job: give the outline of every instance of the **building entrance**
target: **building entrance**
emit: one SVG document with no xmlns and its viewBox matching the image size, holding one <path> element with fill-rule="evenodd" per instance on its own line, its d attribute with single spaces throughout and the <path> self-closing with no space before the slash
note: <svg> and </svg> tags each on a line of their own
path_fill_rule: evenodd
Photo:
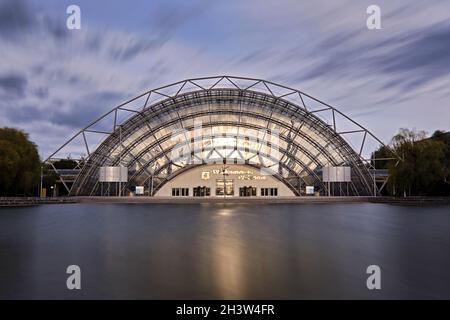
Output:
<svg viewBox="0 0 450 320">
<path fill-rule="evenodd" d="M 232 179 L 220 179 L 216 180 L 216 196 L 234 196 L 234 183 Z"/>
</svg>

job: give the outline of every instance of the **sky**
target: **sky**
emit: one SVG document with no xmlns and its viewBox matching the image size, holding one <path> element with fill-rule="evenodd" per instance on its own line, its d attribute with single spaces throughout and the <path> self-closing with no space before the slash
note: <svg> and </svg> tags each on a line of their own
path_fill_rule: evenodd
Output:
<svg viewBox="0 0 450 320">
<path fill-rule="evenodd" d="M 39 147 L 41 157 L 45 158 L 80 129 L 122 102 L 150 89 L 188 78 L 221 75 L 231 75 L 265 79 L 298 89 L 332 105 L 364 126 L 387 144 L 400 127 L 424 130 L 432 134 L 436 129 L 450 131 L 450 1 L 374 0 L 330 1 L 270 0 L 184 1 L 136 0 L 130 1 L 70 0 L 0 0 L 0 125 L 23 129 Z M 66 26 L 66 8 L 73 3 L 81 8 L 81 30 L 69 30 Z M 381 10 L 381 30 L 369 30 L 366 25 L 368 5 L 377 4 Z"/>
</svg>

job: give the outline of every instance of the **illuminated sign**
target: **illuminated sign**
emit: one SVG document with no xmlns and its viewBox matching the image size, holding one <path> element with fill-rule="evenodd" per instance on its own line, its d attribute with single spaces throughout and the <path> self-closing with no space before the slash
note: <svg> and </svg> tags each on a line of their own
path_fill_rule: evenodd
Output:
<svg viewBox="0 0 450 320">
<path fill-rule="evenodd" d="M 203 171 L 201 175 L 201 179 L 204 180 L 209 180 L 210 178 L 210 172 L 208 171 Z"/>
<path fill-rule="evenodd" d="M 211 175 L 220 176 L 237 176 L 238 181 L 239 180 L 266 180 L 267 178 L 268 177 L 262 175 L 256 174 L 251 170 L 234 170 L 224 169 L 226 170 L 218 169 L 214 169 L 210 171 L 203 171 L 201 174 L 201 179 L 204 180 L 209 180 Z"/>
</svg>

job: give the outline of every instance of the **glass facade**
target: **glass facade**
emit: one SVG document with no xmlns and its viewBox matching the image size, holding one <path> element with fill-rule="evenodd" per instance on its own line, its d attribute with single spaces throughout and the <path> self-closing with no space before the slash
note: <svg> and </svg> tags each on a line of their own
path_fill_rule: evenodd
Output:
<svg viewBox="0 0 450 320">
<path fill-rule="evenodd" d="M 326 123 L 302 106 L 292 103 L 287 99 L 250 89 L 226 88 L 202 89 L 198 86 L 196 90 L 172 95 L 137 111 L 119 126 L 115 122 L 113 132 L 91 153 L 70 191 L 70 195 L 100 195 L 101 187 L 98 181 L 99 168 L 103 166 L 124 166 L 128 168 L 128 181 L 123 187 L 124 194 L 135 186 L 146 186 L 149 190 L 150 195 L 154 195 L 164 184 L 185 171 L 200 165 L 216 163 L 245 164 L 264 169 L 288 186 L 294 194 L 300 195 L 305 186 L 313 186 L 321 194 L 327 194 L 327 185 L 323 183 L 321 169 L 326 166 L 350 166 L 352 170 L 352 180 L 349 186 L 351 195 L 367 195 L 373 193 L 373 181 L 367 168 L 361 158 L 335 130 L 332 125 Z M 235 190 L 232 182 L 218 182 L 216 190 L 217 195 L 234 195 Z M 207 191 L 195 186 L 192 196 L 206 196 Z M 248 195 L 248 190 L 242 190 L 242 194 Z"/>
</svg>

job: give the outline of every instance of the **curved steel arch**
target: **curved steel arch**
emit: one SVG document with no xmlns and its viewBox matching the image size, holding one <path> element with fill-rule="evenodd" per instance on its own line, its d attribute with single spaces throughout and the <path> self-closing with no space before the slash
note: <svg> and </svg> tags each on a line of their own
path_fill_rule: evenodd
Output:
<svg viewBox="0 0 450 320">
<path fill-rule="evenodd" d="M 333 107 L 298 90 L 263 80 L 239 77 L 222 76 L 190 79 L 148 91 L 116 107 L 84 128 L 45 160 L 50 163 L 66 148 L 78 138 L 82 138 L 87 156 L 83 161 L 84 166 L 70 189 L 61 177 L 61 181 L 72 195 L 97 195 L 101 192 L 97 182 L 99 167 L 107 165 L 121 165 L 129 168 L 131 178 L 125 189 L 145 183 L 150 179 L 157 184 L 152 187 L 152 196 L 165 183 L 192 166 L 192 163 L 168 156 L 180 148 L 188 147 L 191 158 L 205 164 L 205 150 L 211 153 L 220 150 L 231 150 L 230 139 L 237 144 L 231 153 L 222 155 L 223 162 L 240 160 L 249 165 L 249 157 L 258 159 L 260 163 L 251 163 L 257 167 L 264 167 L 263 158 L 279 163 L 279 171 L 273 174 L 298 195 L 305 184 L 316 185 L 324 194 L 327 190 L 320 178 L 320 168 L 329 165 L 344 165 L 353 167 L 352 176 L 351 195 L 375 195 L 379 192 L 362 153 L 367 139 L 372 137 L 378 144 L 385 145 L 369 131 Z M 92 153 L 86 137 L 89 132 L 107 136 Z M 362 135 L 361 144 L 357 152 L 352 148 L 345 136 L 350 134 Z M 110 131 L 95 130 L 96 125 L 113 115 L 114 119 Z M 271 159 L 266 150 L 274 148 L 282 151 L 278 157 Z M 340 130 L 340 124 L 335 120 L 338 115 L 347 122 L 346 130 Z M 185 141 L 174 141 L 174 132 L 181 132 Z M 130 116 L 122 121 L 118 119 L 119 112 L 127 112 Z M 318 115 L 328 114 L 331 125 Z M 278 132 L 276 141 L 271 138 L 274 131 Z M 199 130 L 195 123 L 200 120 L 203 124 Z M 243 147 L 245 143 L 251 143 L 252 147 Z M 349 124 L 355 127 L 351 130 L 347 129 Z M 202 144 L 201 149 L 195 147 L 198 143 Z M 246 155 L 242 155 L 242 150 L 247 151 Z M 136 102 L 144 102 L 136 107 Z"/>
</svg>

